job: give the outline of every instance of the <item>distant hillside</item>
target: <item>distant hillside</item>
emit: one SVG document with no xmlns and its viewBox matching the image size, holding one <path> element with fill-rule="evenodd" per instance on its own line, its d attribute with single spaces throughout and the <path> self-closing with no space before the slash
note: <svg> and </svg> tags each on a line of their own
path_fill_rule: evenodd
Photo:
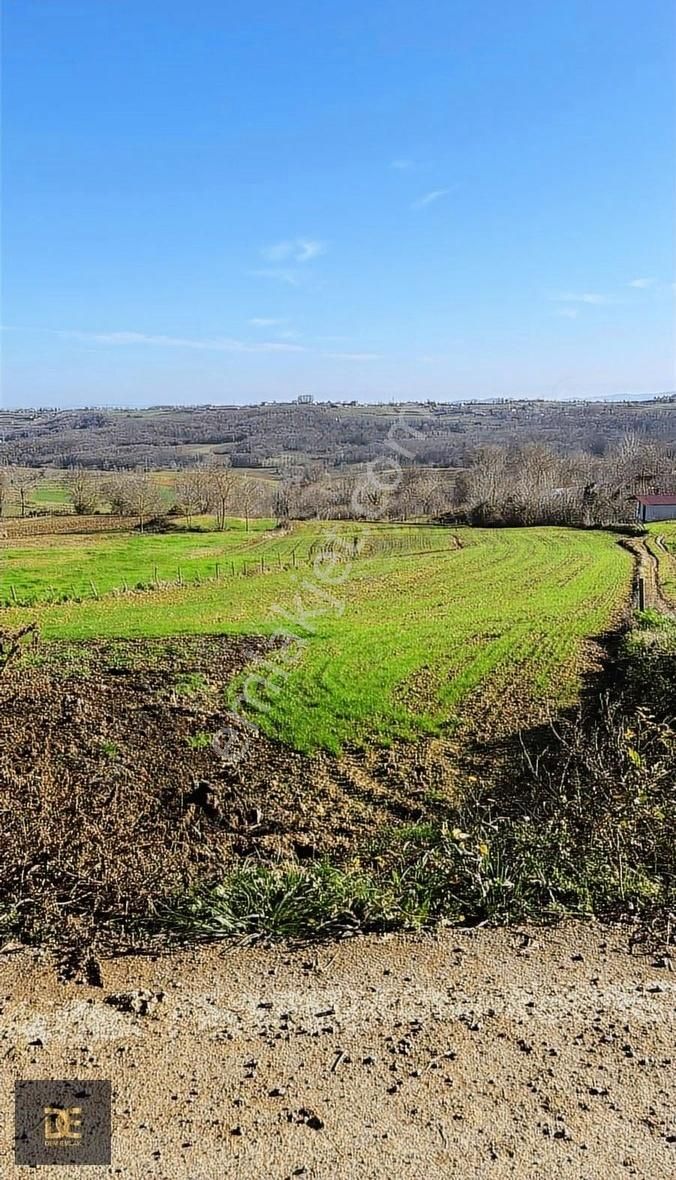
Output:
<svg viewBox="0 0 676 1180">
<path fill-rule="evenodd" d="M 408 445 L 417 464 L 463 466 L 477 447 L 492 443 L 540 441 L 562 451 L 587 450 L 599 455 L 629 431 L 651 440 L 676 445 L 676 396 L 668 395 L 649 401 L 597 402 L 505 401 L 447 404 L 409 403 L 375 406 L 339 403 L 307 405 L 273 404 L 245 407 L 159 407 L 135 410 L 46 410 L 0 411 L 0 460 L 28 466 L 68 467 L 77 464 L 99 468 L 134 467 L 147 461 L 152 467 L 187 466 L 210 452 L 229 455 L 235 467 L 293 469 L 317 463 L 334 469 L 368 461 L 381 454 L 390 428 L 398 417 L 420 432 Z"/>
</svg>

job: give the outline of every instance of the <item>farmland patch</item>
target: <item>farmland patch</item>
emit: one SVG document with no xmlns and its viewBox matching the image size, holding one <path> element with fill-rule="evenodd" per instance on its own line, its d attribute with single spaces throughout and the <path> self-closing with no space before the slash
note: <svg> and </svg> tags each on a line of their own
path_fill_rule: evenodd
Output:
<svg viewBox="0 0 676 1180">
<path fill-rule="evenodd" d="M 304 547 L 306 567 L 281 564 L 249 565 L 249 576 L 233 576 L 192 586 L 166 585 L 149 592 L 5 611 L 9 625 L 35 618 L 45 638 L 82 639 L 159 637 L 186 634 L 272 634 L 285 627 L 302 640 L 297 661 L 281 664 L 283 692 L 264 679 L 257 694 L 262 706 L 252 717 L 269 736 L 301 751 L 377 745 L 443 731 L 456 723 L 463 701 L 485 690 L 509 668 L 516 672 L 535 712 L 572 703 L 578 690 L 585 641 L 615 625 L 628 599 L 633 560 L 609 534 L 561 529 L 462 530 L 460 549 L 448 530 L 419 530 L 408 537 L 417 546 L 423 531 L 429 549 L 401 552 L 401 534 L 342 525 L 346 537 L 363 539 L 376 550 L 345 565 L 345 579 L 329 594 L 316 581 L 311 555 L 322 543 L 320 530 L 305 528 L 263 543 Z M 36 560 L 26 580 L 52 578 L 84 554 L 103 567 L 101 551 L 107 552 L 118 578 L 127 561 L 129 581 L 142 543 L 170 565 L 177 559 L 176 541 L 184 556 L 195 543 L 190 534 L 166 537 L 101 539 L 96 546 L 65 547 L 45 571 Z M 231 530 L 231 542 L 246 546 L 245 534 Z M 216 547 L 229 534 L 206 534 Z"/>
</svg>

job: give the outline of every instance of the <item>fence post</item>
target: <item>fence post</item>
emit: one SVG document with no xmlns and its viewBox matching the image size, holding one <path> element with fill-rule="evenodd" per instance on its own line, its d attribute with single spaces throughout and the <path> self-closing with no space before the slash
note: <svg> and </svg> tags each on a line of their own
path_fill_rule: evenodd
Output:
<svg viewBox="0 0 676 1180">
<path fill-rule="evenodd" d="M 638 608 L 641 612 L 645 610 L 645 581 L 643 577 L 639 575 L 638 582 Z"/>
<path fill-rule="evenodd" d="M 215 570 L 216 581 L 220 580 L 220 567 L 219 563 L 216 563 Z"/>
</svg>

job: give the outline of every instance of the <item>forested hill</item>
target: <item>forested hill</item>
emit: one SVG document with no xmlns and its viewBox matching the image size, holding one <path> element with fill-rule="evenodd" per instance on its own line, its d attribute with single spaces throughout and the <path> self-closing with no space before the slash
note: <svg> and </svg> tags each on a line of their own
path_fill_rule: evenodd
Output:
<svg viewBox="0 0 676 1180">
<path fill-rule="evenodd" d="M 144 462 L 154 467 L 190 464 L 212 451 L 229 455 L 234 466 L 254 468 L 264 466 L 288 467 L 314 463 L 336 468 L 370 460 L 381 453 L 393 421 L 401 416 L 420 433 L 408 445 L 419 464 L 462 466 L 477 447 L 491 443 L 543 442 L 560 451 L 585 450 L 600 455 L 630 431 L 649 441 L 676 444 L 676 395 L 668 394 L 647 402 L 603 402 L 507 401 L 464 403 L 407 403 L 367 406 L 352 403 L 286 404 L 271 403 L 244 407 L 200 406 L 118 410 L 105 409 L 0 411 L 0 461 L 19 465 L 66 467 L 77 464 L 99 468 L 134 467 Z"/>
</svg>

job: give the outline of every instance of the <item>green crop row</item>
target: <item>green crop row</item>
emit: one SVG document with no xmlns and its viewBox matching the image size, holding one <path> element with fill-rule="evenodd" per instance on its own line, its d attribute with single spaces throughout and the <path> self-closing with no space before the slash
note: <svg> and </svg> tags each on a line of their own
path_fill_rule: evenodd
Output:
<svg viewBox="0 0 676 1180">
<path fill-rule="evenodd" d="M 629 596 L 632 558 L 609 534 L 544 527 L 540 529 L 461 530 L 463 548 L 405 553 L 388 550 L 386 533 L 380 550 L 355 562 L 323 563 L 272 571 L 266 577 L 237 578 L 195 586 L 169 586 L 147 594 L 4 610 L 8 626 L 36 618 L 43 636 L 76 639 L 207 633 L 273 633 L 283 629 L 300 639 L 258 668 L 247 688 L 248 712 L 267 733 L 298 749 L 339 749 L 348 744 L 382 743 L 440 730 L 453 723 L 467 697 L 499 685 L 508 710 L 511 691 L 529 692 L 537 705 L 570 703 L 579 689 L 580 663 L 585 641 L 611 627 Z M 313 532 L 300 533 L 309 549 Z M 375 535 L 372 529 L 364 538 L 368 545 Z M 53 550 L 55 567 L 62 555 Z"/>
</svg>

